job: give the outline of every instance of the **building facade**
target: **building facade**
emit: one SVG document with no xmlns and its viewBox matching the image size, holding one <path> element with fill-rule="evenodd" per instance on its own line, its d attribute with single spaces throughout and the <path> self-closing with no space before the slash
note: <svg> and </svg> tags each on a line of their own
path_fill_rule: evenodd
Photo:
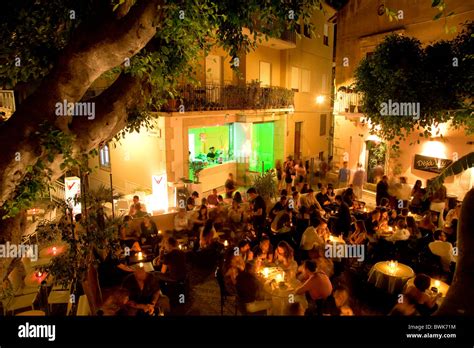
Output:
<svg viewBox="0 0 474 348">
<path fill-rule="evenodd" d="M 426 185 L 426 180 L 436 176 L 437 169 L 421 165 L 430 162 L 440 169 L 444 165 L 474 150 L 472 139 L 467 136 L 463 130 L 453 130 L 447 123 L 439 126 L 444 139 L 438 138 L 437 129 L 433 129 L 433 137 L 417 144 L 418 134 L 412 135 L 402 143 L 399 153 L 390 153 L 389 149 L 391 144 L 370 134 L 362 112 L 360 111 L 361 95 L 350 91 L 349 87 L 354 81 L 353 76 L 355 70 L 362 59 L 375 50 L 376 46 L 388 35 L 393 33 L 417 38 L 424 45 L 441 40 L 449 40 L 462 30 L 462 24 L 474 18 L 474 3 L 460 0 L 447 1 L 447 12 L 455 12 L 445 20 L 432 20 L 439 10 L 430 7 L 432 2 L 421 0 L 381 1 L 377 0 L 351 0 L 337 13 L 336 68 L 335 81 L 336 95 L 334 109 L 334 162 L 336 169 L 342 165 L 343 161 L 347 160 L 351 169 L 355 169 L 357 163 L 361 163 L 367 171 L 369 182 L 375 184 L 375 178 L 372 174 L 373 169 L 378 163 L 385 167 L 385 172 L 394 176 L 405 176 L 412 185 L 420 178 Z M 471 169 L 457 176 L 447 179 L 446 184 L 449 192 L 461 199 L 474 183 L 474 171 Z M 391 21 L 385 13 L 385 6 L 395 10 L 399 19 Z M 444 27 L 457 27 L 457 33 L 448 33 Z M 374 187 L 368 184 L 367 188 Z"/>
<path fill-rule="evenodd" d="M 165 180 L 168 185 L 168 207 L 176 206 L 175 186 L 182 179 L 194 179 L 193 167 L 198 164 L 204 167 L 199 173 L 200 184 L 192 187 L 205 195 L 214 188 L 222 188 L 229 173 L 233 174 L 241 183 L 249 172 L 261 172 L 274 167 L 277 161 L 283 162 L 288 155 L 306 162 L 317 157 L 327 158 L 330 147 L 332 109 L 331 102 L 334 36 L 333 24 L 328 21 L 336 12 L 326 5 L 323 11 L 316 11 L 312 19 L 315 29 L 313 35 L 301 24 L 300 34 L 285 32 L 278 38 L 272 38 L 259 44 L 256 50 L 238 57 L 238 75 L 231 68 L 231 58 L 221 48 L 215 48 L 202 61 L 195 75 L 200 82 L 199 86 L 184 85 L 179 87 L 179 96 L 165 105 L 164 112 L 156 113 L 154 130 L 128 134 L 120 143 L 110 144 L 101 150 L 98 169 L 88 178 L 91 189 L 101 184 L 109 187 L 111 174 L 114 189 L 125 194 L 154 191 L 153 181 Z M 213 159 L 209 160 L 208 154 L 213 151 Z M 160 205 L 159 210 L 166 209 L 165 205 Z"/>
</svg>

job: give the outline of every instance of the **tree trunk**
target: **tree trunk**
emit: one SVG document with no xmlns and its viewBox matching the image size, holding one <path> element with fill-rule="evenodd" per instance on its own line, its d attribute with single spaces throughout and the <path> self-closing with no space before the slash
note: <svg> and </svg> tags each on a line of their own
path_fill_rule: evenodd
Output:
<svg viewBox="0 0 474 348">
<path fill-rule="evenodd" d="M 458 253 L 457 262 L 453 281 L 442 304 L 436 314 L 442 316 L 448 316 L 452 315 L 457 316 L 461 315 L 470 316 L 474 315 L 474 299 L 472 295 L 474 287 L 474 256 L 473 252 L 474 248 L 474 187 L 466 195 L 462 203 L 461 214 L 459 221 L 457 233 L 458 233 L 457 243 Z"/>
</svg>

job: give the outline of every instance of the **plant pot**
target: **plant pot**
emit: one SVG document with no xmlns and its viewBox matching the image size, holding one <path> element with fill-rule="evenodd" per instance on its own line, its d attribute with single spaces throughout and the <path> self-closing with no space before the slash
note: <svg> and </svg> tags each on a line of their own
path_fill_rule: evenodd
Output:
<svg viewBox="0 0 474 348">
<path fill-rule="evenodd" d="M 350 113 L 354 113 L 355 111 L 356 105 L 350 105 Z"/>
<path fill-rule="evenodd" d="M 169 99 L 168 102 L 167 109 L 172 112 L 176 111 L 177 100 L 175 99 Z"/>
</svg>

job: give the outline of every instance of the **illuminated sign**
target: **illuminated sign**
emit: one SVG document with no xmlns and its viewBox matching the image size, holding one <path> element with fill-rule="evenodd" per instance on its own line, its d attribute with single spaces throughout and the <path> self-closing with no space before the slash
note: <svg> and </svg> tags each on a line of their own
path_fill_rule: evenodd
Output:
<svg viewBox="0 0 474 348">
<path fill-rule="evenodd" d="M 414 168 L 418 170 L 430 172 L 435 173 L 439 173 L 453 162 L 448 159 L 444 159 L 433 157 L 424 156 L 416 154 L 414 161 Z"/>
<path fill-rule="evenodd" d="M 156 211 L 162 210 L 166 211 L 168 208 L 168 196 L 167 177 L 166 173 L 159 175 L 152 175 L 152 189 L 153 201 L 152 206 L 153 210 L 158 210 Z"/>
<path fill-rule="evenodd" d="M 81 187 L 80 178 L 76 177 L 65 177 L 65 199 L 69 206 L 73 209 L 73 214 L 77 214 L 81 213 L 81 206 L 80 199 Z"/>
</svg>

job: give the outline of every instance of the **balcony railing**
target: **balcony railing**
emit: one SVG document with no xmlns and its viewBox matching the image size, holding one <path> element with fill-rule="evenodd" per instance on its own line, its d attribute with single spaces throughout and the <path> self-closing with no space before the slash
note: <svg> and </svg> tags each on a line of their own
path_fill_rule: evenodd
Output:
<svg viewBox="0 0 474 348">
<path fill-rule="evenodd" d="M 51 200 L 56 202 L 61 203 L 65 201 L 65 184 L 60 182 L 60 181 L 55 180 L 52 184 L 50 188 L 50 198 Z"/>
<path fill-rule="evenodd" d="M 15 112 L 16 108 L 15 102 L 14 91 L 10 90 L 0 90 L 0 120 L 4 119 L 6 120 L 7 119 Z"/>
<path fill-rule="evenodd" d="M 227 85 L 223 86 L 219 85 L 193 86 L 189 85 L 180 87 L 179 92 L 180 97 L 175 101 L 168 102 L 168 104 L 163 106 L 162 110 L 168 112 L 179 111 L 180 105 L 184 105 L 184 110 L 189 111 L 220 110 L 226 110 L 235 109 L 239 110 L 260 109 L 272 109 L 289 108 L 294 105 L 294 91 L 281 87 L 261 87 L 257 84 L 248 84 L 243 86 L 231 85 Z"/>
<path fill-rule="evenodd" d="M 362 93 L 338 91 L 336 94 L 336 97 L 334 105 L 334 112 L 341 113 L 362 113 L 362 99 L 363 95 Z"/>
</svg>

